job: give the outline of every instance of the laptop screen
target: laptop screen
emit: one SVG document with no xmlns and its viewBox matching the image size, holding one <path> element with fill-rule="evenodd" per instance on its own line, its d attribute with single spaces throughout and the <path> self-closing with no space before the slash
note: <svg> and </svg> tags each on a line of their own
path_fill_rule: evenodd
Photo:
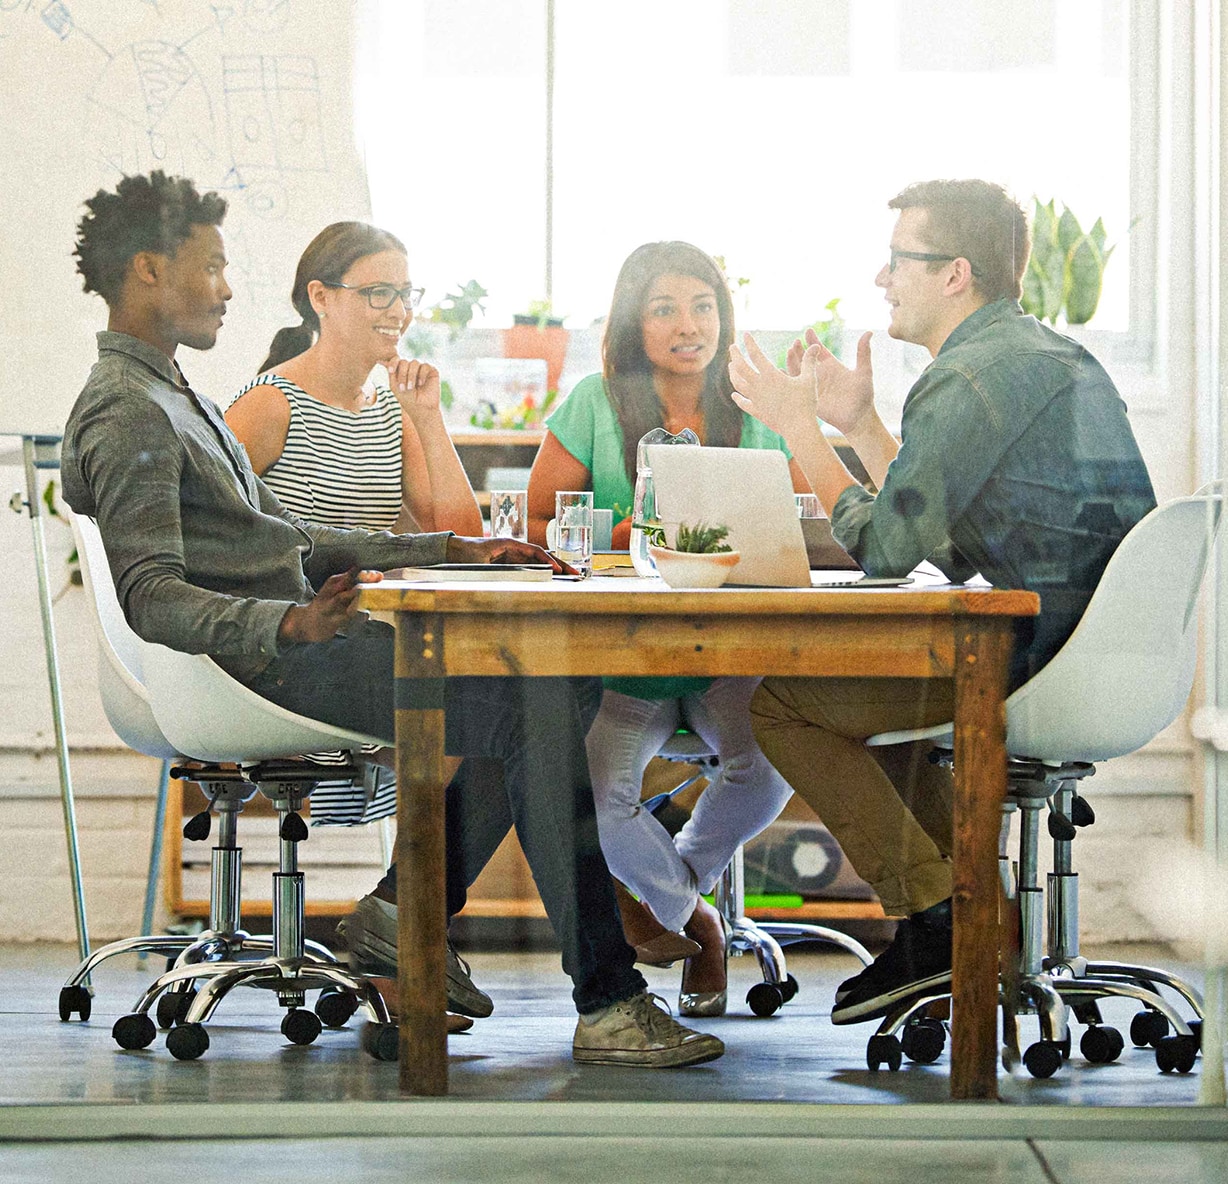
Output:
<svg viewBox="0 0 1228 1184">
<path fill-rule="evenodd" d="M 786 456 L 778 450 L 658 445 L 646 449 L 654 480 L 657 517 L 664 523 L 667 540 L 673 546 L 679 524 L 728 527 L 728 542 L 741 557 L 727 584 L 775 587 L 810 587 L 810 569 L 801 527 L 796 510 Z"/>
</svg>

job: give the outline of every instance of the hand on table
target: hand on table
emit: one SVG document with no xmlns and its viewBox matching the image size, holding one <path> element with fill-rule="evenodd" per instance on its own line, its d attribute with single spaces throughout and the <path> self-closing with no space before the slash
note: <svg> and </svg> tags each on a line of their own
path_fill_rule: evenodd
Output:
<svg viewBox="0 0 1228 1184">
<path fill-rule="evenodd" d="M 503 564 L 549 564 L 555 574 L 576 574 L 573 568 L 537 545 L 508 538 L 477 539 L 454 536 L 448 539 L 446 557 L 448 562 Z"/>
</svg>

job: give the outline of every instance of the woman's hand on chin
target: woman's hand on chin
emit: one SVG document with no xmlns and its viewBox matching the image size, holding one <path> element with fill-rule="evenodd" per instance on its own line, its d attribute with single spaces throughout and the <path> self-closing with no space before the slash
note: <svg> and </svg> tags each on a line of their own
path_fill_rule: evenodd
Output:
<svg viewBox="0 0 1228 1184">
<path fill-rule="evenodd" d="M 389 379 L 389 387 L 404 409 L 412 418 L 440 411 L 441 380 L 438 369 L 431 364 L 414 359 L 396 358 L 386 363 Z"/>
</svg>

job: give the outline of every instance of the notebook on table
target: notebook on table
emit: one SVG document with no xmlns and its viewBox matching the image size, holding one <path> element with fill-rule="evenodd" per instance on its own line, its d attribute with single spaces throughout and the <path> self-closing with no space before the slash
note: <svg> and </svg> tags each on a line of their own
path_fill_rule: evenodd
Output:
<svg viewBox="0 0 1228 1184">
<path fill-rule="evenodd" d="M 647 448 L 655 490 L 657 516 L 665 525 L 667 539 L 672 546 L 678 525 L 702 523 L 729 527 L 728 543 L 741 557 L 726 586 L 811 587 L 810 566 L 801 523 L 798 519 L 786 456 L 778 450 L 656 445 Z"/>
</svg>

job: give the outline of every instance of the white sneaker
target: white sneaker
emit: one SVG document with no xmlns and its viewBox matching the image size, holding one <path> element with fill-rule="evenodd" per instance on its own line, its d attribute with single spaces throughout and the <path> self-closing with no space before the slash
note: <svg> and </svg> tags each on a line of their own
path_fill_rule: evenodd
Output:
<svg viewBox="0 0 1228 1184">
<path fill-rule="evenodd" d="M 694 1031 L 683 1026 L 674 1019 L 665 1001 L 656 995 L 643 992 L 579 1019 L 573 1041 L 573 1059 L 579 1063 L 629 1065 L 652 1067 L 678 1067 L 704 1063 L 719 1058 L 725 1051 L 723 1042 L 715 1036 Z"/>
</svg>

